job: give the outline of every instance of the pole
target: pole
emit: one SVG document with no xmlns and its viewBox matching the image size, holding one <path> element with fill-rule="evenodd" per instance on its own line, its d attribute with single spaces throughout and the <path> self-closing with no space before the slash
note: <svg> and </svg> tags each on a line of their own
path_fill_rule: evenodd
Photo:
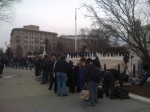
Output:
<svg viewBox="0 0 150 112">
<path fill-rule="evenodd" d="M 75 8 L 75 53 L 77 50 L 77 13 L 76 15 L 77 11 L 77 8 Z"/>
</svg>

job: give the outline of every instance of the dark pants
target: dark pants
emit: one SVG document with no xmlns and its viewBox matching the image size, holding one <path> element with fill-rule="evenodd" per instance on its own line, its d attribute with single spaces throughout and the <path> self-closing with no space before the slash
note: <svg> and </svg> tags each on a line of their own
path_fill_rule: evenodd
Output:
<svg viewBox="0 0 150 112">
<path fill-rule="evenodd" d="M 0 70 L 0 75 L 3 74 L 3 69 L 5 68 L 1 67 Z"/>
<path fill-rule="evenodd" d="M 71 76 L 70 79 L 69 83 L 70 81 L 69 86 L 69 91 L 72 93 L 79 92 L 78 79 L 79 78 L 75 76 Z"/>
<path fill-rule="evenodd" d="M 50 77 L 49 89 L 51 90 L 53 86 L 55 79 L 54 77 Z"/>
<path fill-rule="evenodd" d="M 54 92 L 57 93 L 57 77 L 55 77 L 54 80 Z"/>
<path fill-rule="evenodd" d="M 105 88 L 106 97 L 107 96 L 109 96 L 109 89 L 110 91 L 110 98 L 112 98 L 116 95 L 114 95 L 115 87 L 115 83 L 114 79 L 113 74 L 108 71 L 107 71 L 105 72 L 104 73 L 104 79 L 103 84 Z"/>
<path fill-rule="evenodd" d="M 47 84 L 48 82 L 48 72 L 43 71 L 42 76 L 42 82 L 43 84 Z"/>
</svg>

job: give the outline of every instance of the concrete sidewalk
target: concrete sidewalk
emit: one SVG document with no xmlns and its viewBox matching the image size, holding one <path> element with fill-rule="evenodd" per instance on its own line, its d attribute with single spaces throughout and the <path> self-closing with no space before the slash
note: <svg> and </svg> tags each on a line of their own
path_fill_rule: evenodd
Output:
<svg viewBox="0 0 150 112">
<path fill-rule="evenodd" d="M 145 103 L 137 100 L 132 99 L 122 100 L 111 100 L 107 98 L 100 99 L 97 105 L 92 107 L 91 106 L 87 106 L 87 102 L 81 100 L 78 93 L 73 94 L 69 93 L 69 96 L 65 97 L 57 97 L 56 93 L 55 95 L 53 91 L 54 90 L 48 90 L 48 84 L 46 85 L 41 85 L 40 82 L 37 77 L 34 76 L 34 70 L 25 70 L 19 69 L 5 68 L 3 76 L 3 77 L 5 77 L 0 79 L 0 112 L 150 112 L 150 105 L 149 103 Z"/>
</svg>

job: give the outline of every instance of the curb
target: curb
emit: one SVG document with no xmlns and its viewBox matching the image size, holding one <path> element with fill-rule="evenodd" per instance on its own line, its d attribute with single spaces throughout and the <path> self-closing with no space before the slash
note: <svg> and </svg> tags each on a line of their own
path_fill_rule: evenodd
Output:
<svg viewBox="0 0 150 112">
<path fill-rule="evenodd" d="M 130 93 L 129 94 L 130 98 L 136 100 L 150 104 L 150 98 L 143 97 L 141 96 Z"/>
</svg>

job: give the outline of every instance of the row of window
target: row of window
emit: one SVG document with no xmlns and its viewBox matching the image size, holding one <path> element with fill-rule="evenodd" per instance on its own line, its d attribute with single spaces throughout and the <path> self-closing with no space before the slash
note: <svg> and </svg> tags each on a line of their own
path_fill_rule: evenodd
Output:
<svg viewBox="0 0 150 112">
<path fill-rule="evenodd" d="M 25 45 L 24 48 L 26 49 L 30 48 L 28 49 L 43 49 L 43 46 L 29 46 Z M 56 45 L 54 44 L 53 44 L 54 46 Z"/>
<path fill-rule="evenodd" d="M 37 32 L 33 32 L 27 31 L 29 32 L 25 32 L 26 34 L 33 35 L 38 35 L 43 36 L 52 37 L 54 35 L 47 33 L 43 33 Z"/>
<path fill-rule="evenodd" d="M 31 37 L 26 36 L 23 38 L 28 39 L 35 39 L 39 40 L 37 39 L 42 40 L 42 38 L 40 37 L 33 37 L 29 36 Z"/>
<path fill-rule="evenodd" d="M 29 37 L 27 35 L 25 39 L 31 39 L 38 40 L 42 40 L 43 42 L 43 38 L 39 37 Z M 55 39 L 49 39 L 49 41 L 55 41 Z"/>
<path fill-rule="evenodd" d="M 29 50 L 30 49 L 43 49 L 43 46 L 30 46 L 25 45 L 24 48 L 27 49 L 28 49 L 29 46 Z"/>
<path fill-rule="evenodd" d="M 38 32 L 28 31 L 22 31 L 24 32 L 20 31 L 15 31 L 15 33 L 20 34 L 20 33 L 24 33 L 30 35 L 37 35 L 50 37 L 55 36 L 55 34 L 48 33 L 44 32 L 46 33 L 42 32 Z"/>
<path fill-rule="evenodd" d="M 42 40 L 43 42 L 43 38 L 41 37 L 33 37 L 29 36 L 31 37 L 26 36 L 23 38 L 27 39 L 31 39 Z M 16 39 L 20 38 L 19 34 L 17 37 L 16 35 Z M 55 41 L 55 39 L 51 39 L 53 40 L 48 40 L 51 41 Z"/>
</svg>

